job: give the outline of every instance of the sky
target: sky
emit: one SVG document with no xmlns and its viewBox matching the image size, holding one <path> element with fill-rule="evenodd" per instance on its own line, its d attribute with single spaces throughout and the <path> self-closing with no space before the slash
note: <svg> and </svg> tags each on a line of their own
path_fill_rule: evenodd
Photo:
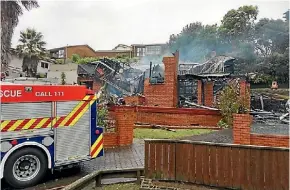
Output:
<svg viewBox="0 0 290 190">
<path fill-rule="evenodd" d="M 213 0 L 105 0 L 101 1 L 97 0 L 91 1 L 45 1 L 38 1 L 40 6 L 39 8 L 27 11 L 19 18 L 19 24 L 15 29 L 12 41 L 12 47 L 16 46 L 21 32 L 29 27 L 35 29 L 39 32 L 43 33 L 44 39 L 47 43 L 46 49 L 61 47 L 68 45 L 74 45 L 87 44 L 96 50 L 108 50 L 113 48 L 119 44 L 130 44 L 166 43 L 169 39 L 170 34 L 178 34 L 185 25 L 194 22 L 199 21 L 205 24 L 210 24 L 219 23 L 228 10 L 237 8 L 243 5 L 257 5 L 259 9 L 258 19 L 264 17 L 276 19 L 282 19 L 283 15 L 289 8 L 289 2 L 276 0 Z"/>
</svg>

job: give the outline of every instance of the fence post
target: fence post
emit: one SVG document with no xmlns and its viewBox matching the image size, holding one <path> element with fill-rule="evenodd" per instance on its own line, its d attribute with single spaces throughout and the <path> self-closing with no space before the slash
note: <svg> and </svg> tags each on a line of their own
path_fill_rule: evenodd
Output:
<svg viewBox="0 0 290 190">
<path fill-rule="evenodd" d="M 177 155 L 177 151 L 176 146 L 177 143 L 175 141 L 174 146 L 175 144 L 174 149 L 174 154 L 175 152 L 174 157 L 175 157 L 174 161 L 175 159 L 174 168 L 175 166 L 174 171 L 175 171 L 174 178 L 175 183 L 177 178 L 176 173 L 177 173 L 176 166 L 176 162 L 177 164 L 176 160 L 177 156 L 175 155 Z"/>
</svg>

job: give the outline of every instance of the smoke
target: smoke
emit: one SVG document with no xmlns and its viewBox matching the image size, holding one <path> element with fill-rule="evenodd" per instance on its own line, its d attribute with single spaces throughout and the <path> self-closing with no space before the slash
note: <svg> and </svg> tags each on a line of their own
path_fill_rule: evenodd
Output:
<svg viewBox="0 0 290 190">
<path fill-rule="evenodd" d="M 139 62 L 137 67 L 144 72 L 145 72 L 145 78 L 149 78 L 150 62 L 152 62 L 152 76 L 157 75 L 160 73 L 161 76 L 164 76 L 164 72 L 165 68 L 163 62 L 163 57 L 173 56 L 172 52 L 170 52 L 169 48 L 167 48 L 163 50 L 163 52 L 159 55 L 147 55 L 141 58 Z"/>
</svg>

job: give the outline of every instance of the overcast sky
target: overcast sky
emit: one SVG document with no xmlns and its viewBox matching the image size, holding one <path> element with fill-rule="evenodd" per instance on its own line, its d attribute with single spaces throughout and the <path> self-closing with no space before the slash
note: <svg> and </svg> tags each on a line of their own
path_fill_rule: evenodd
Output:
<svg viewBox="0 0 290 190">
<path fill-rule="evenodd" d="M 275 19 L 282 18 L 284 13 L 289 7 L 288 1 L 282 1 L 276 0 L 268 1 L 260 0 L 256 1 L 252 0 L 124 0 L 96 1 L 39 1 L 40 8 L 26 12 L 20 17 L 19 24 L 14 32 L 14 36 L 12 42 L 14 48 L 18 42 L 20 31 L 30 27 L 34 28 L 38 31 L 43 33 L 44 39 L 47 43 L 47 49 L 70 45 L 87 44 L 96 50 L 105 50 L 114 48 L 117 44 L 152 43 L 165 43 L 169 38 L 170 34 L 181 32 L 182 27 L 191 22 L 199 21 L 205 24 L 210 24 L 219 23 L 223 16 L 229 10 L 244 5 L 257 5 L 259 9 L 259 18 L 266 17 Z"/>
</svg>

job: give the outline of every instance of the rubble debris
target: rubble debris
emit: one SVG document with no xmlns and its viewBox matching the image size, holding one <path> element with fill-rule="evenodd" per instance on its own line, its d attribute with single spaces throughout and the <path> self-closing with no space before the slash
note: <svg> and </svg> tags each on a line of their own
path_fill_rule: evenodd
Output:
<svg viewBox="0 0 290 190">
<path fill-rule="evenodd" d="M 176 132 L 176 130 L 167 128 L 167 127 L 160 125 L 152 125 L 150 126 L 154 129 L 160 129 L 169 131 L 174 132 Z"/>
<path fill-rule="evenodd" d="M 258 109 L 266 111 L 280 113 L 284 113 L 287 111 L 285 105 L 287 102 L 287 100 L 279 98 L 274 97 L 269 95 L 257 93 L 252 93 L 251 96 L 251 105 L 252 109 Z"/>
<path fill-rule="evenodd" d="M 288 101 L 287 101 L 285 106 L 287 110 L 287 113 L 286 113 L 281 116 L 280 115 L 280 120 L 284 123 L 288 123 L 289 124 L 290 123 L 289 120 L 290 106 L 290 101 L 288 98 Z"/>
<path fill-rule="evenodd" d="M 119 96 L 128 95 L 132 95 L 138 93 L 142 93 L 143 91 L 142 87 L 144 82 L 144 73 L 137 69 L 132 68 L 127 64 L 116 61 L 106 58 L 97 61 L 85 64 L 79 64 L 78 66 L 77 73 L 80 78 L 90 79 L 95 83 L 102 83 L 108 84 L 107 90 L 111 93 Z"/>
<path fill-rule="evenodd" d="M 185 104 L 189 104 L 188 105 L 200 108 L 202 108 L 210 110 L 219 110 L 219 109 L 211 107 L 200 105 L 192 102 L 186 101 L 185 100 Z"/>
</svg>

